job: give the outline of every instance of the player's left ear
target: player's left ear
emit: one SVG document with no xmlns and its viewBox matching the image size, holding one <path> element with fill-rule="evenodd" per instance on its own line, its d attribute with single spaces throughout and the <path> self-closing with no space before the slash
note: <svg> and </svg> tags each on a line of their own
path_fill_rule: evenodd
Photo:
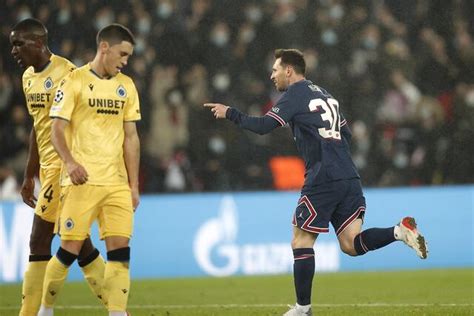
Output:
<svg viewBox="0 0 474 316">
<path fill-rule="evenodd" d="M 105 41 L 101 41 L 99 44 L 99 51 L 102 53 L 106 53 L 110 46 L 108 42 Z"/>
</svg>

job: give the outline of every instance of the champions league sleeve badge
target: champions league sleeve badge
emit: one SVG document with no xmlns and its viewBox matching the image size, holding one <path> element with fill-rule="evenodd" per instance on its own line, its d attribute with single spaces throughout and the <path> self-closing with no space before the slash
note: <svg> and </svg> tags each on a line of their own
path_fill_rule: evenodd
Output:
<svg viewBox="0 0 474 316">
<path fill-rule="evenodd" d="M 125 89 L 121 84 L 117 89 L 116 92 L 119 97 L 125 98 L 127 95 L 127 93 Z"/>
<path fill-rule="evenodd" d="M 51 90 L 49 89 L 53 88 L 54 84 L 51 78 L 49 77 L 45 80 L 44 85 L 45 90 Z"/>
<path fill-rule="evenodd" d="M 61 102 L 64 96 L 64 94 L 62 90 L 60 89 L 59 88 L 56 92 L 56 94 L 54 98 L 54 102 L 57 103 Z"/>
</svg>

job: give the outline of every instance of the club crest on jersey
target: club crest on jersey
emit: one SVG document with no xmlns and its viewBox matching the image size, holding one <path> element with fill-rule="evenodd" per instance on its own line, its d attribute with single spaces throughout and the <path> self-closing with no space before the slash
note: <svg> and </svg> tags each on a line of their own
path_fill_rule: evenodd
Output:
<svg viewBox="0 0 474 316">
<path fill-rule="evenodd" d="M 59 88 L 56 92 L 55 99 L 54 97 L 54 102 L 57 103 L 61 102 L 64 96 L 64 94 L 62 90 L 60 89 Z"/>
<path fill-rule="evenodd" d="M 121 84 L 117 89 L 117 91 L 116 91 L 118 96 L 123 98 L 127 96 L 127 93 L 125 89 Z"/>
<path fill-rule="evenodd" d="M 72 219 L 70 218 L 69 218 L 65 221 L 64 225 L 66 229 L 66 230 L 70 230 L 74 227 L 74 223 Z"/>
<path fill-rule="evenodd" d="M 49 77 L 45 80 L 44 85 L 45 90 L 51 90 L 49 89 L 53 88 L 54 85 L 52 79 Z"/>
</svg>

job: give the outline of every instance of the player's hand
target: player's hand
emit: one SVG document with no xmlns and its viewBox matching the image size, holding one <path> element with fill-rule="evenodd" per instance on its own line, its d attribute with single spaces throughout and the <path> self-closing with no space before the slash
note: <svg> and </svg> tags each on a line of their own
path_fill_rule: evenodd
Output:
<svg viewBox="0 0 474 316">
<path fill-rule="evenodd" d="M 132 203 L 134 211 L 137 209 L 140 202 L 140 199 L 138 187 L 136 188 L 131 188 L 132 199 Z"/>
<path fill-rule="evenodd" d="M 205 102 L 204 107 L 210 108 L 211 111 L 216 119 L 225 119 L 226 117 L 226 113 L 229 107 L 223 104 L 217 103 L 206 103 Z"/>
<path fill-rule="evenodd" d="M 37 199 L 34 195 L 34 191 L 35 183 L 33 178 L 25 178 L 22 184 L 20 192 L 24 203 L 33 208 L 35 208 Z"/>
<path fill-rule="evenodd" d="M 75 161 L 71 161 L 71 162 L 66 163 L 66 168 L 71 180 L 74 185 L 80 185 L 86 183 L 88 180 L 88 174 L 84 167 Z"/>
</svg>

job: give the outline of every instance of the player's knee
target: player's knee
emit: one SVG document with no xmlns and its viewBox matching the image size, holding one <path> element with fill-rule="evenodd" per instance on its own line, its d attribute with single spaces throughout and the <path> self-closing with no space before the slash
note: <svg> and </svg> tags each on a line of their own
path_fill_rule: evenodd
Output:
<svg viewBox="0 0 474 316">
<path fill-rule="evenodd" d="M 349 242 L 345 241 L 344 242 L 340 242 L 340 247 L 342 251 L 346 254 L 350 256 L 357 256 L 357 253 L 354 247 L 353 242 Z"/>
<path fill-rule="evenodd" d="M 79 259 L 82 259 L 87 257 L 91 254 L 96 250 L 93 244 L 92 243 L 90 238 L 86 238 L 84 241 L 84 244 L 83 242 L 82 247 L 79 253 Z"/>
<path fill-rule="evenodd" d="M 314 237 L 310 237 L 306 235 L 302 235 L 298 236 L 294 236 L 291 242 L 291 245 L 292 249 L 307 248 L 312 248 L 314 245 L 315 239 Z"/>
<path fill-rule="evenodd" d="M 130 261 L 130 247 L 123 247 L 125 248 L 120 248 L 113 250 L 107 252 L 107 260 L 109 261 L 128 262 Z"/>
<path fill-rule="evenodd" d="M 292 249 L 305 248 L 307 247 L 304 244 L 304 239 L 300 237 L 296 236 L 295 235 L 292 239 L 291 244 Z"/>
<path fill-rule="evenodd" d="M 291 247 L 292 249 L 296 249 L 297 247 L 297 242 L 295 237 L 293 237 L 291 241 Z"/>
<path fill-rule="evenodd" d="M 106 248 L 108 251 L 115 250 L 113 249 L 125 248 L 129 246 L 129 243 L 130 239 L 126 237 L 120 236 L 110 236 L 105 238 Z"/>
</svg>

